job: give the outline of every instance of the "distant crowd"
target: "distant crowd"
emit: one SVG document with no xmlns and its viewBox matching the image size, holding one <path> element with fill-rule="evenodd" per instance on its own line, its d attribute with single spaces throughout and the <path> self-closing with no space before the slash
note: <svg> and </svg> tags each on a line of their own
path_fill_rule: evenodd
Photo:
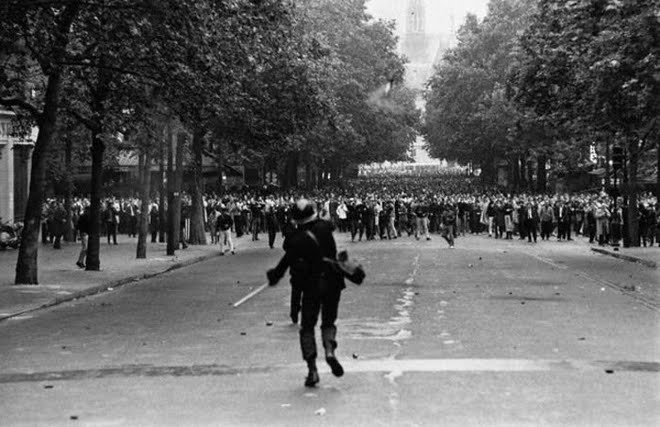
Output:
<svg viewBox="0 0 660 427">
<path fill-rule="evenodd" d="M 592 244 L 606 245 L 621 241 L 625 230 L 626 213 L 621 199 L 617 200 L 603 193 L 555 194 L 507 194 L 495 187 L 482 186 L 478 181 L 461 176 L 371 178 L 348 181 L 341 186 L 311 191 L 282 191 L 271 189 L 237 191 L 221 195 L 210 193 L 204 197 L 204 223 L 213 243 L 228 244 L 229 250 L 234 251 L 231 235 L 238 239 L 246 235 L 253 240 L 260 240 L 260 235 L 266 234 L 269 246 L 274 247 L 277 234 L 285 235 L 292 226 L 290 215 L 292 204 L 301 196 L 316 202 L 318 216 L 334 222 L 340 232 L 349 233 L 353 241 L 410 237 L 430 240 L 433 234 L 440 234 L 452 248 L 455 237 L 467 234 L 484 234 L 497 239 L 524 239 L 530 242 L 553 239 L 570 241 L 576 236 L 586 236 Z M 137 198 L 108 197 L 102 204 L 102 230 L 109 244 L 116 244 L 117 233 L 137 237 L 142 202 Z M 638 213 L 640 246 L 660 244 L 660 207 L 656 198 L 648 193 L 639 198 Z M 51 199 L 44 204 L 41 241 L 59 246 L 69 218 L 62 199 Z M 152 241 L 156 242 L 160 229 L 159 203 L 154 199 L 149 206 L 149 229 Z M 77 222 L 89 202 L 84 198 L 75 198 L 71 205 L 71 225 L 75 233 Z M 184 245 L 190 218 L 190 196 L 183 194 L 181 213 Z"/>
</svg>

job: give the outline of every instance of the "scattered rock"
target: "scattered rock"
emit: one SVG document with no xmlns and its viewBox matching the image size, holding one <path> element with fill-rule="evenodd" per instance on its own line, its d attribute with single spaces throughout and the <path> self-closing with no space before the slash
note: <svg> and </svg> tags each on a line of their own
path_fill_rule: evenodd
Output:
<svg viewBox="0 0 660 427">
<path fill-rule="evenodd" d="M 507 293 L 510 295 L 513 295 L 513 293 L 511 292 Z"/>
<path fill-rule="evenodd" d="M 69 417 L 71 418 L 69 419 L 74 420 L 78 420 L 78 416 L 77 415 L 73 415 Z"/>
<path fill-rule="evenodd" d="M 266 326 L 272 326 L 273 324 L 273 322 L 271 321 L 267 321 L 266 324 Z"/>
<path fill-rule="evenodd" d="M 115 289 L 112 287 L 108 287 L 107 289 L 108 291 L 112 291 Z"/>
<path fill-rule="evenodd" d="M 66 346 L 61 346 L 61 347 L 63 350 L 67 348 Z"/>
<path fill-rule="evenodd" d="M 315 410 L 315 415 L 322 416 L 323 416 L 327 413 L 326 412 L 325 408 L 321 408 L 316 411 Z"/>
<path fill-rule="evenodd" d="M 577 340 L 581 341 L 585 341 L 587 339 L 585 337 L 581 337 Z"/>
<path fill-rule="evenodd" d="M 245 336 L 246 334 L 246 332 L 241 332 L 240 335 Z"/>
<path fill-rule="evenodd" d="M 473 268 L 473 264 L 469 264 L 468 266 L 469 268 Z"/>
<path fill-rule="evenodd" d="M 353 353 L 352 357 L 354 358 L 352 359 L 358 359 L 359 357 L 359 356 L 357 353 Z"/>
<path fill-rule="evenodd" d="M 524 300 L 523 302 L 522 300 L 521 305 L 525 305 L 526 304 Z"/>
<path fill-rule="evenodd" d="M 558 293 L 555 293 L 556 296 L 560 296 L 562 294 Z"/>
<path fill-rule="evenodd" d="M 282 404 L 281 407 L 283 408 L 287 408 L 291 407 L 291 404 Z"/>
<path fill-rule="evenodd" d="M 55 387 L 52 385 L 45 385 L 44 388 L 47 389 L 52 389 Z"/>
<path fill-rule="evenodd" d="M 608 374 L 613 374 L 614 372 L 615 371 L 611 369 L 607 369 L 604 371 Z"/>
<path fill-rule="evenodd" d="M 481 256 L 477 259 L 482 260 L 482 257 Z"/>
</svg>

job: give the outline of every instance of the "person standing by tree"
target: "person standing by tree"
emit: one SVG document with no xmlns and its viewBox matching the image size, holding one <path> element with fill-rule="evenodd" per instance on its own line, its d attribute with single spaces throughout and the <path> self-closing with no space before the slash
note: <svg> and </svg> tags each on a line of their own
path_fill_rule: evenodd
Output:
<svg viewBox="0 0 660 427">
<path fill-rule="evenodd" d="M 106 208 L 104 212 L 104 220 L 106 227 L 107 240 L 108 244 L 111 244 L 111 237 L 114 245 L 117 245 L 117 229 L 119 221 L 119 213 L 116 209 L 112 201 L 106 201 Z"/>
<path fill-rule="evenodd" d="M 232 217 L 229 213 L 229 210 L 227 206 L 222 206 L 220 215 L 217 218 L 216 223 L 214 227 L 218 233 L 218 241 L 220 248 L 221 255 L 224 255 L 224 245 L 227 244 L 232 254 L 236 253 L 231 235 L 231 229 L 234 224 Z"/>
<path fill-rule="evenodd" d="M 55 249 L 61 249 L 61 240 L 64 234 L 67 218 L 67 214 L 61 201 L 57 201 L 54 205 L 53 216 L 53 234 L 54 238 L 53 247 Z"/>
<path fill-rule="evenodd" d="M 85 261 L 87 252 L 87 248 L 88 238 L 91 228 L 90 206 L 86 206 L 82 214 L 78 219 L 76 227 L 80 237 L 81 246 L 81 250 L 76 265 L 81 268 L 85 268 Z"/>
<path fill-rule="evenodd" d="M 335 355 L 336 343 L 336 328 L 335 324 L 341 292 L 345 287 L 343 276 L 324 259 L 336 260 L 337 250 L 333 235 L 334 225 L 328 221 L 318 219 L 312 203 L 304 199 L 297 202 L 293 209 L 293 218 L 298 228 L 286 238 L 284 244 L 285 254 L 274 269 L 268 270 L 267 274 L 269 285 L 274 286 L 282 278 L 286 270 L 290 270 L 292 287 L 302 290 L 302 313 L 300 335 L 300 342 L 303 359 L 307 362 L 308 372 L 304 386 L 313 387 L 320 381 L 316 364 L 317 350 L 314 330 L 320 313 L 322 318 L 321 331 L 326 360 L 335 376 L 340 377 L 345 373 Z"/>
</svg>

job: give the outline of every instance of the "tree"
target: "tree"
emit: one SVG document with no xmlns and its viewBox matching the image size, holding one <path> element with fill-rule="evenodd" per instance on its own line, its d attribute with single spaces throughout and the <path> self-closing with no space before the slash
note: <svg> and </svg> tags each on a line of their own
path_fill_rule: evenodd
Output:
<svg viewBox="0 0 660 427">
<path fill-rule="evenodd" d="M 31 180 L 27 206 L 24 218 L 25 225 L 22 233 L 15 278 L 15 284 L 38 284 L 37 263 L 38 246 L 45 174 L 45 157 L 56 130 L 64 65 L 71 50 L 73 24 L 78 20 L 82 5 L 79 1 L 55 1 L 44 4 L 32 1 L 6 0 L 0 7 L 0 63 L 0 105 L 13 110 L 21 115 L 29 117 L 39 128 L 32 156 Z"/>
<path fill-rule="evenodd" d="M 657 2 L 653 0 L 602 1 L 574 0 L 553 0 L 542 3 L 529 28 L 520 38 L 523 55 L 519 67 L 514 73 L 517 89 L 515 100 L 521 105 L 534 109 L 537 115 L 548 122 L 553 122 L 586 139 L 605 134 L 611 144 L 619 144 L 624 147 L 627 159 L 626 191 L 628 195 L 627 221 L 631 245 L 638 245 L 637 200 L 637 170 L 641 157 L 653 147 L 652 141 L 658 137 L 658 117 L 660 113 L 660 79 L 658 69 L 660 50 L 660 21 L 657 15 Z"/>
<path fill-rule="evenodd" d="M 433 156 L 481 166 L 483 179 L 494 183 L 496 176 L 496 166 L 502 159 L 516 165 L 525 164 L 531 148 L 522 143 L 530 140 L 527 130 L 525 114 L 510 101 L 508 94 L 508 74 L 515 63 L 513 55 L 518 44 L 517 35 L 529 24 L 529 18 L 535 7 L 535 2 L 531 0 L 492 0 L 488 6 L 488 13 L 480 23 L 475 15 L 468 15 L 458 34 L 458 45 L 447 52 L 429 82 L 429 90 L 426 95 L 427 111 L 424 132 L 429 150 Z"/>
</svg>

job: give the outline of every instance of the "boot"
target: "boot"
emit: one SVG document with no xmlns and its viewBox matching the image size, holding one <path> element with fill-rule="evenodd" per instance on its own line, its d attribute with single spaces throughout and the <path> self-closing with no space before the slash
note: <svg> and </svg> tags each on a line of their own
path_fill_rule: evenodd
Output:
<svg viewBox="0 0 660 427">
<path fill-rule="evenodd" d="M 326 356 L 326 361 L 330 367 L 332 372 L 334 376 L 339 377 L 343 376 L 344 371 L 342 366 L 337 359 L 334 353 L 334 349 L 330 348 L 326 348 L 325 352 Z"/>
<path fill-rule="evenodd" d="M 317 369 L 315 359 L 310 359 L 307 361 L 308 369 L 308 374 L 304 383 L 305 387 L 315 387 L 320 380 Z"/>
</svg>

